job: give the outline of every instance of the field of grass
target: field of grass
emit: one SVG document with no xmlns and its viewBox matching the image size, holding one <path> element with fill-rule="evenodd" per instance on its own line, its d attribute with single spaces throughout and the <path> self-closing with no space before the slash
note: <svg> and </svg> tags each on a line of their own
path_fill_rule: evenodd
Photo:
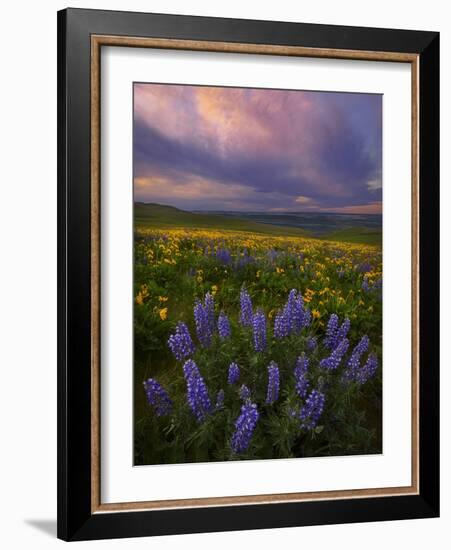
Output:
<svg viewBox="0 0 451 550">
<path fill-rule="evenodd" d="M 134 326 L 135 376 L 134 418 L 135 422 L 135 464 L 148 464 L 381 453 L 382 407 L 381 363 L 382 353 L 382 254 L 379 246 L 311 239 L 295 228 L 276 227 L 233 218 L 193 214 L 162 206 L 137 204 L 135 208 Z"/>
<path fill-rule="evenodd" d="M 301 229 L 293 227 L 278 227 L 273 225 L 258 223 L 243 219 L 232 217 L 218 215 L 194 213 L 181 210 L 171 206 L 154 204 L 136 203 L 134 216 L 136 224 L 141 227 L 154 227 L 159 229 L 170 228 L 176 228 L 213 229 L 211 230 L 222 229 L 232 231 L 242 231 L 268 235 L 306 236 L 306 232 Z"/>
<path fill-rule="evenodd" d="M 321 239 L 333 241 L 355 243 L 382 246 L 382 231 L 363 228 L 351 228 L 349 229 L 345 229 L 329 233 L 321 237 Z"/>
</svg>

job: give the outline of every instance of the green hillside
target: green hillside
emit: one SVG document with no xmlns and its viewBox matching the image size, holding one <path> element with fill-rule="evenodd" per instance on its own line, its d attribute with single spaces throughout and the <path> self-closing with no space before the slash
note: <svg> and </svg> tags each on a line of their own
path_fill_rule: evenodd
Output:
<svg viewBox="0 0 451 550">
<path fill-rule="evenodd" d="M 208 214 L 194 213 L 178 209 L 174 207 L 152 203 L 139 203 L 134 204 L 134 221 L 137 226 L 165 229 L 176 228 L 211 229 L 252 232 L 259 234 L 278 236 L 293 236 L 352 243 L 378 245 L 382 245 L 382 232 L 373 229 L 357 227 L 340 230 L 317 237 L 313 236 L 303 229 L 295 227 L 274 225 L 255 222 L 237 217 L 215 214 Z"/>
<path fill-rule="evenodd" d="M 308 237 L 307 232 L 299 228 L 291 227 L 284 227 L 267 224 L 258 223 L 232 216 L 225 216 L 213 214 L 205 214 L 193 213 L 181 210 L 171 206 L 162 205 L 151 203 L 135 203 L 134 218 L 136 225 L 140 226 L 160 228 L 178 228 L 211 229 L 239 231 L 244 231 L 262 234 L 288 236 L 301 236 Z"/>
<path fill-rule="evenodd" d="M 382 231 L 381 231 L 359 227 L 354 227 L 333 232 L 320 237 L 323 240 L 329 240 L 333 241 L 355 243 L 357 244 L 382 245 Z"/>
</svg>

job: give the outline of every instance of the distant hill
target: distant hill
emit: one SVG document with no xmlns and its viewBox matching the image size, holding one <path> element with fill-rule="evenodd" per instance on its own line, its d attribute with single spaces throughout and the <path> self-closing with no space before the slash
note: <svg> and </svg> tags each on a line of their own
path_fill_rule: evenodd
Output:
<svg viewBox="0 0 451 550">
<path fill-rule="evenodd" d="M 229 216 L 213 214 L 194 213 L 186 211 L 170 206 L 153 203 L 145 203 L 137 202 L 134 206 L 134 219 L 136 224 L 148 227 L 165 228 L 177 228 L 222 229 L 228 230 L 252 232 L 262 234 L 288 236 L 300 236 L 309 237 L 308 233 L 304 230 L 300 228 L 284 226 L 278 226 L 254 222 L 234 216 Z"/>
<path fill-rule="evenodd" d="M 253 232 L 258 234 L 278 236 L 289 236 L 311 238 L 318 238 L 322 240 L 326 240 L 364 244 L 377 245 L 382 245 L 382 231 L 373 228 L 359 227 L 351 227 L 314 236 L 308 231 L 299 227 L 295 227 L 288 225 L 255 222 L 249 219 L 241 218 L 237 215 L 230 215 L 215 213 L 188 212 L 171 206 L 152 203 L 136 202 L 134 206 L 134 219 L 136 225 L 165 229 L 174 228 L 210 229 Z"/>
</svg>

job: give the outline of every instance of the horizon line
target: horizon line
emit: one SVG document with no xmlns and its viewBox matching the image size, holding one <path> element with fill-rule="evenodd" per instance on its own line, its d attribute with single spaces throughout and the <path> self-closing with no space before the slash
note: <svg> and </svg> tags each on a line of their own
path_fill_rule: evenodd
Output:
<svg viewBox="0 0 451 550">
<path fill-rule="evenodd" d="M 348 215 L 382 216 L 383 212 L 372 213 L 360 212 L 350 212 L 352 213 L 327 210 L 328 211 L 320 210 L 280 210 L 276 211 L 266 210 L 238 210 L 216 209 L 204 209 L 198 208 L 191 210 L 182 208 L 168 204 L 153 202 L 145 202 L 141 200 L 133 200 L 134 204 L 154 205 L 158 206 L 174 208 L 178 210 L 192 213 L 211 212 L 225 212 L 237 214 L 254 213 L 269 214 L 274 215 L 290 213 L 291 214 L 323 214 Z"/>
</svg>

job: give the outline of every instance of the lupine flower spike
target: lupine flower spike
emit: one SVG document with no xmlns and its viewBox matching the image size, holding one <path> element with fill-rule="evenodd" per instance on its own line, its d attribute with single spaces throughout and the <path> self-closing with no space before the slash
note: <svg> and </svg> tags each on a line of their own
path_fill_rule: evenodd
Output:
<svg viewBox="0 0 451 550">
<path fill-rule="evenodd" d="M 231 447 L 234 453 L 239 454 L 245 452 L 248 448 L 259 418 L 259 413 L 257 409 L 257 405 L 250 402 L 248 402 L 242 405 L 240 415 L 235 423 L 235 431 L 231 440 Z"/>
<path fill-rule="evenodd" d="M 179 322 L 176 327 L 176 331 L 175 334 L 171 335 L 168 340 L 168 345 L 177 360 L 182 360 L 186 358 L 191 356 L 194 352 L 195 348 L 188 329 L 187 325 L 183 322 Z"/>
<path fill-rule="evenodd" d="M 221 339 L 224 340 L 231 337 L 231 331 L 230 322 L 227 316 L 222 310 L 219 316 L 217 326 L 218 324 L 218 332 Z"/>
<path fill-rule="evenodd" d="M 251 299 L 247 291 L 243 288 L 240 293 L 240 323 L 244 326 L 252 326 L 253 314 L 253 308 Z"/>
<path fill-rule="evenodd" d="M 240 370 L 238 365 L 234 362 L 232 362 L 229 367 L 228 374 L 228 384 L 231 385 L 235 384 L 238 382 L 240 375 Z"/>
<path fill-rule="evenodd" d="M 258 311 L 254 314 L 252 322 L 253 334 L 254 348 L 256 352 L 261 352 L 265 351 L 266 347 L 266 319 L 264 314 L 262 311 Z"/>
<path fill-rule="evenodd" d="M 272 404 L 277 400 L 279 396 L 280 382 L 280 375 L 278 365 L 272 360 L 268 368 L 268 382 L 267 389 L 266 404 Z"/>
<path fill-rule="evenodd" d="M 146 395 L 149 406 L 150 405 L 153 407 L 157 416 L 165 416 L 171 414 L 173 406 L 172 402 L 168 395 L 166 391 L 159 382 L 152 378 L 150 378 L 144 382 L 144 388 Z"/>
<path fill-rule="evenodd" d="M 193 414 L 198 422 L 203 422 L 212 410 L 212 405 L 208 394 L 208 390 L 204 380 L 195 362 L 189 359 L 183 366 L 183 370 L 187 388 L 187 400 Z"/>
</svg>

